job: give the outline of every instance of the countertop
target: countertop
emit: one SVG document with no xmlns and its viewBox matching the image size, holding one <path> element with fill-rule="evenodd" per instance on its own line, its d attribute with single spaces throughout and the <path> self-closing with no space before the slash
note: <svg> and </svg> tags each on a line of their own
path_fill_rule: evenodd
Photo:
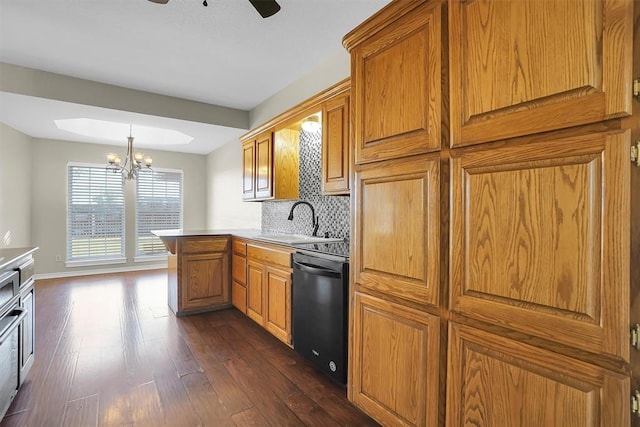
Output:
<svg viewBox="0 0 640 427">
<path fill-rule="evenodd" d="M 169 230 L 152 230 L 151 233 L 161 238 L 164 237 L 171 237 L 175 238 L 182 237 L 215 236 L 222 236 L 227 235 L 251 239 L 263 233 L 261 230 L 255 229 L 214 229 L 196 230 L 174 229 Z"/>
<path fill-rule="evenodd" d="M 347 259 L 349 258 L 349 242 L 345 241 L 339 242 L 315 243 L 293 244 L 278 243 L 269 241 L 269 243 L 259 239 L 259 236 L 265 234 L 265 231 L 256 229 L 217 229 L 197 230 L 174 229 L 170 230 L 154 230 L 150 232 L 161 238 L 175 239 L 183 237 L 214 236 L 231 236 L 255 240 L 264 243 L 283 246 L 300 250 L 306 252 L 312 252 L 336 256 Z M 269 234 L 279 234 L 270 232 Z"/>
<path fill-rule="evenodd" d="M 2 270 L 16 261 L 21 258 L 31 254 L 40 248 L 38 247 L 26 247 L 22 248 L 12 248 L 0 249 L 0 270 Z"/>
</svg>

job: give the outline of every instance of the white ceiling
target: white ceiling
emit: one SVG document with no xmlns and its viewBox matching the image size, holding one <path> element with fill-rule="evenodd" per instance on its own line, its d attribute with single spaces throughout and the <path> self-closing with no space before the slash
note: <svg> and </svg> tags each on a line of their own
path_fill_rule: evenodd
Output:
<svg viewBox="0 0 640 427">
<path fill-rule="evenodd" d="M 208 0 L 209 6 L 204 8 L 200 0 L 171 0 L 165 5 L 139 0 L 0 0 L 0 61 L 7 63 L 144 91 L 249 111 L 342 49 L 341 41 L 344 35 L 386 4 L 390 0 L 277 0 L 282 8 L 276 15 L 263 20 L 247 0 Z M 229 141 L 247 131 L 237 129 L 99 108 L 0 92 L 0 121 L 34 137 L 105 143 L 105 140 L 90 140 L 56 129 L 51 120 L 58 118 L 85 117 L 179 130 L 196 138 L 188 145 L 160 149 L 204 154 L 212 150 L 211 140 Z M 126 134 L 121 144 L 126 145 Z"/>
</svg>

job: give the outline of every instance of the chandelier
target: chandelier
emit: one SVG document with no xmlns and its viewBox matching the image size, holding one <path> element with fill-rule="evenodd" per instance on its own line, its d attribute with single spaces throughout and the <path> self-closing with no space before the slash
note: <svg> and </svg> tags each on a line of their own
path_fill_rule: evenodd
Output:
<svg viewBox="0 0 640 427">
<path fill-rule="evenodd" d="M 107 169 L 111 170 L 114 173 L 121 173 L 125 179 L 130 180 L 136 179 L 139 172 L 144 167 L 151 171 L 152 159 L 150 156 L 146 156 L 142 153 L 136 152 L 134 154 L 133 145 L 133 139 L 130 124 L 130 134 L 128 138 L 128 143 L 127 154 L 123 163 L 121 158 L 118 154 L 112 153 L 107 153 L 107 158 L 108 164 Z"/>
</svg>

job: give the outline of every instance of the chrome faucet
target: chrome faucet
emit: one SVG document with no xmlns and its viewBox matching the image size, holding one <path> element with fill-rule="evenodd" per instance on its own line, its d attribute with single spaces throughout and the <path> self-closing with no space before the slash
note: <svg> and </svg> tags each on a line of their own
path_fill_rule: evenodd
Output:
<svg viewBox="0 0 640 427">
<path fill-rule="evenodd" d="M 293 212 L 294 212 L 295 207 L 301 204 L 304 204 L 309 206 L 311 210 L 312 218 L 312 223 L 313 229 L 312 236 L 317 236 L 317 233 L 319 226 L 318 220 L 315 214 L 315 211 L 313 205 L 312 206 L 309 202 L 303 201 L 297 201 L 292 205 L 288 218 L 291 222 L 294 218 Z"/>
</svg>

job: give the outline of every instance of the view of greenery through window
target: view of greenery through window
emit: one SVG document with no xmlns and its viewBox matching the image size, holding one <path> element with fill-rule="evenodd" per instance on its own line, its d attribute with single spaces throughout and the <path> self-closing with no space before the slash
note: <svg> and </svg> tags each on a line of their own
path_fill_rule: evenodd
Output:
<svg viewBox="0 0 640 427">
<path fill-rule="evenodd" d="M 106 261 L 123 262 L 125 258 L 126 237 L 125 214 L 125 182 L 121 174 L 112 172 L 101 165 L 68 163 L 67 212 L 67 261 Z M 160 239 L 150 233 L 151 230 L 162 229 L 182 228 L 182 188 L 183 174 L 181 170 L 153 169 L 155 170 L 140 173 L 136 181 L 136 256 L 163 255 L 166 250 Z"/>
</svg>

